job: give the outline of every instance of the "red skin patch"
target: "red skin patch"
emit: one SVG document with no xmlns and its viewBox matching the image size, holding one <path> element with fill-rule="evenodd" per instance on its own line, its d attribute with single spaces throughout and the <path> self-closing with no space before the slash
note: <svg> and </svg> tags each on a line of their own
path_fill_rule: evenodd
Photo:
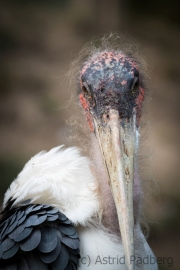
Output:
<svg viewBox="0 0 180 270">
<path fill-rule="evenodd" d="M 127 83 L 126 79 L 125 81 L 124 79 L 121 83 L 121 85 L 126 85 Z"/>
<path fill-rule="evenodd" d="M 79 97 L 79 101 L 80 99 L 81 104 L 83 107 L 85 111 L 86 115 L 86 119 L 88 124 L 91 131 L 94 132 L 94 126 L 92 117 L 90 111 L 89 104 L 84 96 L 84 94 L 80 94 Z"/>
</svg>

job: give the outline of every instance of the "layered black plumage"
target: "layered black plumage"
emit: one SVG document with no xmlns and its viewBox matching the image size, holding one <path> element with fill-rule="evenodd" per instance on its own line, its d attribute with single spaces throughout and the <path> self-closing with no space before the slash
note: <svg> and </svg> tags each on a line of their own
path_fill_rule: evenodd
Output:
<svg viewBox="0 0 180 270">
<path fill-rule="evenodd" d="M 49 205 L 31 204 L 26 204 L 26 203 L 7 211 L 4 211 L 0 219 L 0 270 L 51 270 L 76 270 L 79 257 L 79 239 L 75 229 L 67 217 L 58 210 Z"/>
</svg>

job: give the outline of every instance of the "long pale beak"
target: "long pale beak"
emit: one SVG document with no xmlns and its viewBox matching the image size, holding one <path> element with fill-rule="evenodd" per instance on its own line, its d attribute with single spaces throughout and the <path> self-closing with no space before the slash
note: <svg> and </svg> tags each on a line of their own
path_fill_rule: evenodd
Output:
<svg viewBox="0 0 180 270">
<path fill-rule="evenodd" d="M 135 266 L 131 260 L 132 256 L 134 256 L 134 228 L 133 205 L 133 190 L 134 170 L 135 136 L 135 114 L 133 119 L 122 124 L 120 123 L 120 119 L 118 111 L 111 109 L 108 114 L 108 120 L 102 125 L 96 120 L 94 121 L 95 125 L 95 129 L 96 135 L 98 139 L 109 180 L 109 184 L 111 187 L 117 211 L 119 223 L 120 230 L 125 253 L 126 263 L 128 270 L 134 270 Z"/>
</svg>

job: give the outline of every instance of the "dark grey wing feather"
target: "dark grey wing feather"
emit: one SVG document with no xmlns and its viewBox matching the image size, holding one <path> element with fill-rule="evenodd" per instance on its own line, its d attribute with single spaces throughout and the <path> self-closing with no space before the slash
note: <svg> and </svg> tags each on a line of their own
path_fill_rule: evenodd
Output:
<svg viewBox="0 0 180 270">
<path fill-rule="evenodd" d="M 5 251 L 3 251 L 2 259 L 6 259 L 6 260 L 11 258 L 16 254 L 19 249 L 19 244 L 17 243 L 15 243 L 11 248 Z"/>
<path fill-rule="evenodd" d="M 39 224 L 38 221 L 38 215 L 34 215 L 36 214 L 33 215 L 28 217 L 25 222 L 25 227 L 35 226 Z"/>
<path fill-rule="evenodd" d="M 78 236 L 78 235 L 76 231 L 75 232 L 73 235 L 70 235 L 71 238 L 76 238 L 77 240 Z"/>
<path fill-rule="evenodd" d="M 54 208 L 50 210 L 47 210 L 47 214 L 54 214 L 58 213 L 58 210 Z"/>
<path fill-rule="evenodd" d="M 54 221 L 58 219 L 58 214 L 55 214 L 51 216 L 48 215 L 47 220 L 48 221 Z"/>
<path fill-rule="evenodd" d="M 63 213 L 59 213 L 59 218 L 58 219 L 62 221 L 66 221 L 67 219 L 67 218 Z"/>
<path fill-rule="evenodd" d="M 47 214 L 47 211 L 42 209 L 41 211 L 38 211 L 38 214 L 39 216 Z M 35 209 L 34 207 L 33 211 Z"/>
<path fill-rule="evenodd" d="M 13 224 L 16 218 L 18 221 L 18 217 L 15 213 L 10 221 L 9 226 Z"/>
<path fill-rule="evenodd" d="M 20 245 L 20 248 L 24 251 L 31 251 L 35 249 L 39 244 L 41 240 L 41 231 L 38 229 L 34 230 L 33 231 L 25 240 L 24 239 Z"/>
<path fill-rule="evenodd" d="M 0 213 L 2 214 L 0 221 L 0 269 L 17 270 L 53 270 L 64 270 L 77 269 L 79 254 L 79 239 L 75 229 L 67 217 L 56 209 L 49 205 L 38 205 L 33 204 L 27 205 L 28 202 L 22 203 L 15 208 L 7 206 L 8 212 L 4 211 Z"/>
<path fill-rule="evenodd" d="M 28 217 L 25 223 L 26 225 L 26 227 L 32 226 L 36 226 L 42 224 L 46 219 L 47 221 L 47 214 L 46 214 L 42 216 L 40 216 L 35 214 L 33 215 Z"/>
<path fill-rule="evenodd" d="M 3 252 L 10 249 L 15 243 L 14 241 L 9 238 L 7 238 L 2 242 L 2 246 Z"/>
<path fill-rule="evenodd" d="M 11 225 L 10 226 L 8 229 L 7 234 L 10 234 L 16 227 L 18 223 L 18 222 L 17 218 L 14 223 Z"/>
<path fill-rule="evenodd" d="M 18 211 L 17 214 L 18 221 L 19 220 L 24 216 L 24 211 Z"/>
<path fill-rule="evenodd" d="M 61 242 L 64 243 L 64 244 L 72 249 L 77 249 L 79 246 L 79 240 L 77 239 L 72 239 L 69 237 L 62 237 Z"/>
<path fill-rule="evenodd" d="M 65 219 L 67 220 L 63 221 L 63 225 L 64 224 L 70 225 L 71 223 L 69 219 Z"/>
<path fill-rule="evenodd" d="M 54 262 L 57 258 L 60 253 L 61 249 L 61 241 L 58 239 L 56 248 L 51 252 L 45 253 L 40 253 L 40 255 L 39 255 L 42 261 L 48 264 Z"/>
<path fill-rule="evenodd" d="M 42 205 L 34 205 L 32 212 L 37 212 L 38 210 L 38 215 L 40 213 L 39 210 L 45 207 Z M 46 212 L 45 211 L 45 213 L 46 213 Z"/>
<path fill-rule="evenodd" d="M 37 225 L 39 225 L 43 223 L 43 222 L 47 220 L 47 215 L 46 214 L 42 216 L 40 216 L 38 217 L 38 221 Z"/>
<path fill-rule="evenodd" d="M 33 229 L 33 227 L 27 227 L 29 228 L 25 228 L 22 233 L 21 233 L 16 237 L 14 239 L 15 242 L 19 242 L 23 240 L 28 236 L 29 236 Z"/>
<path fill-rule="evenodd" d="M 46 226 L 48 227 L 43 227 L 41 231 L 41 240 L 39 245 L 38 246 L 39 251 L 43 252 L 44 253 L 50 252 L 54 250 L 57 245 L 57 230 L 54 228 L 50 227 Z"/>
<path fill-rule="evenodd" d="M 59 225 L 58 227 L 60 231 L 67 235 L 71 236 L 75 234 L 76 231 L 74 227 L 70 225 L 69 226 L 65 225 Z"/>
<path fill-rule="evenodd" d="M 3 234 L 9 224 L 9 220 L 7 220 L 3 222 L 0 230 L 1 230 L 1 238 Z"/>
<path fill-rule="evenodd" d="M 46 204 L 42 205 L 43 207 L 43 209 L 52 209 L 52 207 L 50 205 Z"/>
<path fill-rule="evenodd" d="M 59 255 L 55 261 L 51 264 L 53 270 L 64 270 L 68 263 L 69 259 L 69 252 L 67 248 L 63 245 L 62 244 L 60 253 Z"/>
<path fill-rule="evenodd" d="M 25 228 L 25 224 L 21 224 L 20 226 L 16 227 L 14 231 L 7 236 L 11 239 L 14 239 L 20 235 L 24 230 Z"/>
<path fill-rule="evenodd" d="M 18 224 L 19 225 L 21 225 L 24 221 L 26 219 L 26 215 L 24 215 L 19 219 Z"/>
<path fill-rule="evenodd" d="M 28 207 L 27 208 L 25 211 L 26 215 L 29 215 L 27 214 L 32 213 L 34 206 L 35 205 L 31 205 Z"/>
</svg>

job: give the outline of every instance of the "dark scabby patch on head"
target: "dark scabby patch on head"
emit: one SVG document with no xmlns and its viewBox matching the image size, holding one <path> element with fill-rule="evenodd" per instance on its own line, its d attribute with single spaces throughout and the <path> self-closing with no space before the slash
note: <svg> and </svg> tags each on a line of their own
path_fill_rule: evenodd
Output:
<svg viewBox="0 0 180 270">
<path fill-rule="evenodd" d="M 133 114 L 136 109 L 137 113 L 137 118 L 140 118 L 141 112 L 141 107 L 136 108 L 139 103 L 137 102 L 142 85 L 142 81 L 139 75 L 138 67 L 135 61 L 131 58 L 120 53 L 103 52 L 93 59 L 85 64 L 82 70 L 81 77 L 81 85 L 85 96 L 88 100 L 91 113 L 96 115 L 95 116 L 100 119 L 103 115 L 108 113 L 109 109 L 115 109 L 119 111 L 119 114 L 122 120 L 126 118 L 127 119 L 131 119 Z"/>
</svg>

